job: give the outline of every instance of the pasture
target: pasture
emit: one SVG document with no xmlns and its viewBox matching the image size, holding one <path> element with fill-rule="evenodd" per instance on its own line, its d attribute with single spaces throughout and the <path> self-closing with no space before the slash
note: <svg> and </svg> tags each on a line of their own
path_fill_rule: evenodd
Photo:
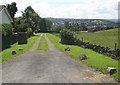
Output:
<svg viewBox="0 0 120 85">
<path fill-rule="evenodd" d="M 77 34 L 75 34 L 77 38 L 84 41 L 84 42 L 88 42 L 93 44 L 100 45 L 104 47 L 108 47 L 114 49 L 115 49 L 115 44 L 116 42 L 118 47 L 118 29 L 111 29 L 109 30 L 100 31 L 94 32 L 80 32 Z"/>
</svg>

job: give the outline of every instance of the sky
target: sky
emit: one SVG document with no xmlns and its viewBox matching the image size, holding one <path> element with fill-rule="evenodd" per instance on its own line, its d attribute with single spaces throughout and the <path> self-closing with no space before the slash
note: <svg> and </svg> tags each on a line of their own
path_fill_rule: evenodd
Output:
<svg viewBox="0 0 120 85">
<path fill-rule="evenodd" d="M 61 18 L 67 18 L 84 19 L 117 19 L 118 17 L 118 4 L 119 0 L 0 0 L 0 5 L 4 5 L 9 3 L 9 4 L 13 2 L 16 2 L 17 4 L 18 10 L 15 16 L 17 16 L 15 17 L 21 16 L 21 11 L 25 11 L 23 10 L 28 6 L 32 6 L 32 7 L 40 16 L 44 18 L 48 17 Z"/>
</svg>

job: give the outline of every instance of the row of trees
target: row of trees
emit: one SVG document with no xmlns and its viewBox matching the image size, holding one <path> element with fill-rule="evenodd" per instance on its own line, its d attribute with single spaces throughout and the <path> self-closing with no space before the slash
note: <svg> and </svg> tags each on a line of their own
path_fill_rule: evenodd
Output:
<svg viewBox="0 0 120 85">
<path fill-rule="evenodd" d="M 51 27 L 52 26 L 52 22 L 49 21 L 44 19 L 45 18 L 41 18 L 34 10 L 34 8 L 33 10 L 31 6 L 29 6 L 23 11 L 22 12 L 22 16 L 15 18 L 15 27 L 14 32 L 20 32 L 18 31 L 22 32 L 26 32 L 29 28 L 30 29 L 34 32 L 40 32 L 38 31 L 44 32 L 48 31 Z"/>
<path fill-rule="evenodd" d="M 18 17 L 15 18 L 15 15 L 17 11 L 18 10 L 16 5 L 18 5 L 14 2 L 10 3 L 12 4 L 7 4 L 6 7 L 11 16 L 13 20 L 12 27 L 13 25 L 13 32 L 33 32 L 31 33 L 36 32 L 44 32 L 49 31 L 52 25 L 52 22 L 50 21 L 40 17 L 34 10 L 31 6 L 25 7 L 27 8 L 23 11 L 22 12 L 22 16 Z"/>
</svg>

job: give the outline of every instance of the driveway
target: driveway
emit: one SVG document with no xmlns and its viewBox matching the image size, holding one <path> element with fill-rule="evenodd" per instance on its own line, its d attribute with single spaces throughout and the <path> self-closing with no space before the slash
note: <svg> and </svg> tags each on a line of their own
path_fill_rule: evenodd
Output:
<svg viewBox="0 0 120 85">
<path fill-rule="evenodd" d="M 2 78 L 3 83 L 115 83 L 116 81 L 108 75 L 105 75 L 99 72 L 97 72 L 93 69 L 81 63 L 80 62 L 73 59 L 66 55 L 62 52 L 55 48 L 54 46 L 47 37 L 45 34 L 45 37 L 47 41 L 48 47 L 49 45 L 49 49 L 48 51 L 44 51 L 36 50 L 37 47 L 39 43 L 40 38 L 38 39 L 33 48 L 33 49 L 10 60 L 3 63 L 2 66 L 2 72 L 3 76 Z"/>
</svg>

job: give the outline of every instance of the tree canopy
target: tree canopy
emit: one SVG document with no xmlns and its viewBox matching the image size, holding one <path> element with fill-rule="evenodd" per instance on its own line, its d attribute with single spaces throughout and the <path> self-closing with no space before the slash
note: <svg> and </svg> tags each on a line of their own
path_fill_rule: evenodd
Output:
<svg viewBox="0 0 120 85">
<path fill-rule="evenodd" d="M 16 4 L 17 6 L 16 2 L 12 2 L 11 4 L 7 4 L 6 7 L 11 16 L 14 22 L 14 18 L 17 11 L 18 10 Z"/>
<path fill-rule="evenodd" d="M 31 28 L 33 32 L 34 32 L 38 31 L 36 32 L 40 31 L 45 32 L 49 30 L 50 30 L 51 26 L 52 26 L 52 22 L 48 21 L 50 20 L 45 20 L 45 19 L 40 17 L 38 13 L 37 14 L 31 6 L 27 6 L 29 7 L 26 7 L 24 11 L 22 11 L 22 15 L 20 18 L 19 16 L 17 20 L 16 18 L 16 22 L 14 23 L 16 23 L 16 27 L 15 31 L 25 31 L 28 29 L 26 28 Z"/>
</svg>

